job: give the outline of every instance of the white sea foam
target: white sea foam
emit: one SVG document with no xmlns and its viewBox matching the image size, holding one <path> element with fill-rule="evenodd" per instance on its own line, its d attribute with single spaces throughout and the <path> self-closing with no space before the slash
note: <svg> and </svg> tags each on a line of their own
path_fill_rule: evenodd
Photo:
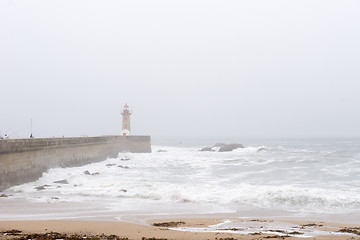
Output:
<svg viewBox="0 0 360 240">
<path fill-rule="evenodd" d="M 190 232 L 208 232 L 229 233 L 250 234 L 261 233 L 274 235 L 281 236 L 294 236 L 302 238 L 309 238 L 317 236 L 321 236 L 330 235 L 334 236 L 349 235 L 354 235 L 349 233 L 341 233 L 336 231 L 337 229 L 333 231 L 316 229 L 312 227 L 308 227 L 284 222 L 272 221 L 251 221 L 241 220 L 237 221 L 229 220 L 224 220 L 223 222 L 215 225 L 211 225 L 207 227 L 201 227 L 197 228 L 193 227 L 183 227 L 169 228 L 172 230 Z M 326 226 L 326 228 L 332 228 L 327 226 Z"/>
<path fill-rule="evenodd" d="M 4 192 L 14 198 L 25 198 L 33 201 L 48 202 L 85 202 L 99 204 L 111 210 L 122 211 L 143 211 L 145 206 L 152 207 L 151 213 L 178 212 L 202 213 L 207 212 L 233 212 L 254 209 L 273 209 L 302 213 L 360 213 L 360 164 L 357 148 L 345 149 L 346 154 L 322 147 L 305 146 L 309 148 L 304 152 L 304 147 L 252 146 L 230 152 L 200 152 L 198 147 L 184 148 L 186 147 L 155 146 L 152 153 L 137 154 L 133 153 L 121 153 L 118 158 L 110 158 L 104 161 L 80 167 L 51 169 L 37 181 L 13 187 Z M 68 184 L 54 182 L 66 179 Z M 36 190 L 39 186 L 44 186 L 44 190 Z M 160 148 L 168 152 L 157 152 Z"/>
</svg>

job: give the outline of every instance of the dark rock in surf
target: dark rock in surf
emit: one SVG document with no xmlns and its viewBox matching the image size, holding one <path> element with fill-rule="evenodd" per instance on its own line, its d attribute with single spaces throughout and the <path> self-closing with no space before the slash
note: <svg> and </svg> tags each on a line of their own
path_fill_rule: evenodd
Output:
<svg viewBox="0 0 360 240">
<path fill-rule="evenodd" d="M 161 149 L 156 152 L 167 152 L 167 150 L 163 150 Z"/>
<path fill-rule="evenodd" d="M 91 175 L 89 171 L 87 170 L 83 172 L 85 173 L 83 174 L 87 175 Z"/>
<path fill-rule="evenodd" d="M 117 164 L 106 164 L 107 167 L 115 166 Z"/>
<path fill-rule="evenodd" d="M 0 197 L 2 198 L 4 198 L 9 197 L 5 194 L 1 194 Z"/>
<path fill-rule="evenodd" d="M 239 148 L 243 148 L 245 147 L 241 144 L 228 144 L 224 146 L 222 146 L 219 150 L 219 152 L 227 152 L 232 151 Z"/>
<path fill-rule="evenodd" d="M 63 180 L 55 181 L 52 183 L 65 184 L 69 184 L 69 182 L 65 179 Z"/>
<path fill-rule="evenodd" d="M 207 151 L 211 152 L 216 151 L 210 147 L 206 147 L 199 150 L 200 151 Z"/>
<path fill-rule="evenodd" d="M 91 175 L 99 175 L 101 173 L 98 172 L 94 172 L 96 173 L 92 173 Z"/>
<path fill-rule="evenodd" d="M 127 166 L 118 165 L 118 167 L 126 169 L 129 169 L 129 167 Z"/>
<path fill-rule="evenodd" d="M 46 190 L 45 186 L 41 186 L 33 188 L 36 189 L 38 191 Z"/>
<path fill-rule="evenodd" d="M 131 159 L 129 158 L 122 158 L 119 160 L 124 161 L 129 161 Z"/>
</svg>

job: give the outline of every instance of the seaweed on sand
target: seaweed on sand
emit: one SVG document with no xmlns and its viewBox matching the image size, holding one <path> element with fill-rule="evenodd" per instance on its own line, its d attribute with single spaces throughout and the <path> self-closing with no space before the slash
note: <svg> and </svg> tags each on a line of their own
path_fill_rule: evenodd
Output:
<svg viewBox="0 0 360 240">
<path fill-rule="evenodd" d="M 153 223 L 153 226 L 160 227 L 176 227 L 180 225 L 185 224 L 185 222 L 181 221 L 176 222 L 172 221 L 170 222 L 165 222 L 157 223 Z"/>
</svg>

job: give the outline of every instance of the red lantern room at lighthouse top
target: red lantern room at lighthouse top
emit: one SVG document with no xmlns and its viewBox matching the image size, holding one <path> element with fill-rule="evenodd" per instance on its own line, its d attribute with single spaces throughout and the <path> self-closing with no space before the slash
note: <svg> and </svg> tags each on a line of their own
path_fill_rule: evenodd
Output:
<svg viewBox="0 0 360 240">
<path fill-rule="evenodd" d="M 127 136 L 130 135 L 131 131 L 130 124 L 130 116 L 132 113 L 131 111 L 130 113 L 129 107 L 126 102 L 126 104 L 124 106 L 122 114 L 122 134 L 123 136 Z"/>
</svg>

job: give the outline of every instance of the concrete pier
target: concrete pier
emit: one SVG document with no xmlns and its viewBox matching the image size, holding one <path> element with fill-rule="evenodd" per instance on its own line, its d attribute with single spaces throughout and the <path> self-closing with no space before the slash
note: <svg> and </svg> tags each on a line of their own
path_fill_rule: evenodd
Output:
<svg viewBox="0 0 360 240">
<path fill-rule="evenodd" d="M 37 180 L 45 172 L 51 168 L 60 167 L 72 167 L 105 160 L 108 157 L 117 157 L 120 152 L 125 152 L 144 153 L 151 152 L 150 136 L 103 136 L 99 137 L 60 138 L 11 139 L 0 141 L 0 191 L 16 185 Z"/>
</svg>

